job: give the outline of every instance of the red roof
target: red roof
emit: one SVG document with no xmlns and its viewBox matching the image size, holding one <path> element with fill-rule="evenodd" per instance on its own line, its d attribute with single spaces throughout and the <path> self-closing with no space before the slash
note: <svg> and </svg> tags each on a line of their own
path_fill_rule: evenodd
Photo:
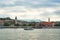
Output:
<svg viewBox="0 0 60 40">
<path fill-rule="evenodd" d="M 43 24 L 48 25 L 49 24 L 53 24 L 55 22 L 41 22 L 38 24 Z"/>
</svg>

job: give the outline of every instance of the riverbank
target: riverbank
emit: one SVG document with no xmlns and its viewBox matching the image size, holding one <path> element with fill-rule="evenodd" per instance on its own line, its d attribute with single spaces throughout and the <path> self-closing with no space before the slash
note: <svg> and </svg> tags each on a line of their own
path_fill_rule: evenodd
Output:
<svg viewBox="0 0 60 40">
<path fill-rule="evenodd" d="M 24 28 L 22 29 L 27 28 L 39 29 L 60 29 L 60 25 L 59 27 L 56 26 L 52 28 L 44 28 L 40 27 L 42 28 L 35 27 L 37 28 L 33 28 L 33 26 L 0 26 L 0 29 L 9 28 L 15 28 L 13 29 L 20 28 Z"/>
</svg>

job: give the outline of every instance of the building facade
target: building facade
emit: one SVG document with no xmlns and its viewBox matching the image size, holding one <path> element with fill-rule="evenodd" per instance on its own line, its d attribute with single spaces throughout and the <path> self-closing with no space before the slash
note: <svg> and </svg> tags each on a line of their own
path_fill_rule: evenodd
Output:
<svg viewBox="0 0 60 40">
<path fill-rule="evenodd" d="M 55 23 L 50 21 L 50 18 L 48 18 L 48 22 L 40 22 L 36 24 L 36 27 L 48 28 L 50 28 L 54 27 L 54 25 Z"/>
</svg>

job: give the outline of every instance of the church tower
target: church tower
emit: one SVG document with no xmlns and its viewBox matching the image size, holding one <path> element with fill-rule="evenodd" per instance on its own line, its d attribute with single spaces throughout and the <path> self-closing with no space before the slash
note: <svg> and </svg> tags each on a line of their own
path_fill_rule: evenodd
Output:
<svg viewBox="0 0 60 40">
<path fill-rule="evenodd" d="M 17 15 L 15 18 L 15 24 L 17 24 Z"/>
<path fill-rule="evenodd" d="M 50 18 L 48 18 L 48 22 L 50 22 Z"/>
</svg>

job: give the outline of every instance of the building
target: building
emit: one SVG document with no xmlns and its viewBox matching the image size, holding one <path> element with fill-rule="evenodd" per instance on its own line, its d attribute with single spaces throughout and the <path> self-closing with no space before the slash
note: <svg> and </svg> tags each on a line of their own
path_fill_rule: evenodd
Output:
<svg viewBox="0 0 60 40">
<path fill-rule="evenodd" d="M 4 22 L 4 20 L 0 20 L 0 26 L 3 26 Z"/>
<path fill-rule="evenodd" d="M 46 28 L 50 28 L 54 27 L 54 22 L 52 22 L 51 23 L 50 18 L 48 18 L 48 22 L 40 22 L 36 24 L 36 26 Z"/>
<path fill-rule="evenodd" d="M 7 23 L 11 25 L 15 23 L 15 20 L 14 20 L 9 17 L 5 17 L 7 18 L 0 18 L 0 26 L 4 26 L 5 23 Z"/>
<path fill-rule="evenodd" d="M 54 22 L 41 22 L 40 21 L 39 26 L 46 28 L 54 27 Z"/>
<path fill-rule="evenodd" d="M 15 24 L 17 24 L 17 15 L 15 18 Z"/>
</svg>

